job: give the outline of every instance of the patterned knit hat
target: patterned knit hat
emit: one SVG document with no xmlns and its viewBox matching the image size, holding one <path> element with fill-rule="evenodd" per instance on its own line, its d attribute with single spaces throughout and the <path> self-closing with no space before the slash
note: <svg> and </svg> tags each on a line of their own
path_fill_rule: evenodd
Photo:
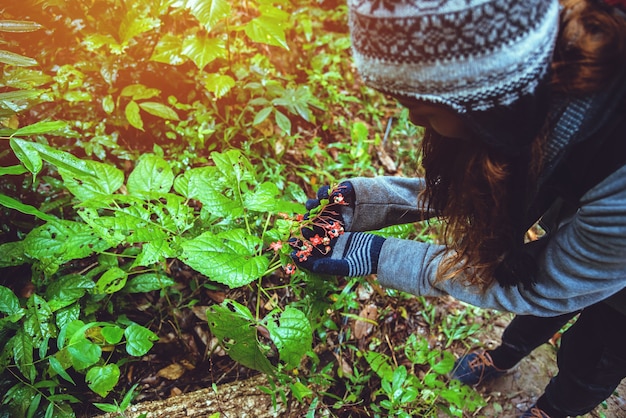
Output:
<svg viewBox="0 0 626 418">
<path fill-rule="evenodd" d="M 549 68 L 558 28 L 559 5 L 557 0 L 348 0 L 350 25 L 355 63 L 361 76 L 368 85 L 384 92 L 446 105 L 459 113 L 484 111 L 500 106 L 509 106 L 523 96 L 533 94 Z"/>
</svg>

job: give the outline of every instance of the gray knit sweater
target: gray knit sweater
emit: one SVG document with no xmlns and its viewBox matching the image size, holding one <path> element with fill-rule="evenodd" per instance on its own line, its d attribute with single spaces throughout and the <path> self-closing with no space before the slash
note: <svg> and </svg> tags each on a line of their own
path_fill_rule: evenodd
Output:
<svg viewBox="0 0 626 418">
<path fill-rule="evenodd" d="M 539 256 L 537 284 L 530 288 L 519 286 L 503 287 L 495 283 L 484 291 L 465 284 L 463 276 L 441 282 L 435 282 L 437 267 L 441 259 L 442 246 L 422 242 L 389 238 L 382 247 L 378 268 L 378 280 L 382 285 L 418 295 L 431 296 L 449 295 L 476 306 L 512 312 L 520 315 L 552 316 L 577 310 L 606 299 L 626 287 L 626 167 L 625 165 L 587 192 L 581 199 L 579 208 L 573 216 L 561 222 L 557 230 L 550 235 L 548 243 Z M 424 186 L 423 179 L 410 179 L 394 177 L 350 178 L 355 190 L 356 200 L 354 210 L 345 214 L 346 230 L 353 231 L 377 230 L 385 226 L 429 218 L 417 205 L 417 195 Z"/>
</svg>

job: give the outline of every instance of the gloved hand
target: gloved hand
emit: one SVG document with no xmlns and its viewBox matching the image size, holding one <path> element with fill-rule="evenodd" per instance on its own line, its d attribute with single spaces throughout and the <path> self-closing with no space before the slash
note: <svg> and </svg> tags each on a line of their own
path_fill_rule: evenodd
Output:
<svg viewBox="0 0 626 418">
<path fill-rule="evenodd" d="M 316 198 L 307 200 L 305 206 L 307 210 L 310 213 L 320 206 L 322 200 L 328 200 L 328 202 L 322 211 L 322 216 L 329 217 L 343 224 L 343 218 L 341 214 L 341 207 L 344 206 L 354 208 L 355 194 L 352 184 L 348 181 L 344 181 L 330 191 L 330 186 L 326 185 L 319 188 L 317 194 Z"/>
<path fill-rule="evenodd" d="M 303 228 L 303 239 L 295 239 L 292 243 L 295 249 L 291 255 L 296 265 L 313 273 L 351 277 L 363 276 L 377 272 L 379 257 L 385 238 L 373 234 L 358 232 L 350 232 L 344 233 L 342 228 L 337 230 L 334 222 L 329 225 L 328 235 L 320 236 L 317 226 L 313 229 Z"/>
</svg>

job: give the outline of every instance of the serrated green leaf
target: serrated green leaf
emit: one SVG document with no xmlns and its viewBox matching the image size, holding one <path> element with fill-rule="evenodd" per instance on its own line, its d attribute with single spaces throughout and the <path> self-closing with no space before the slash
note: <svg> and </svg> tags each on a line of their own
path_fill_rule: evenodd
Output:
<svg viewBox="0 0 626 418">
<path fill-rule="evenodd" d="M 127 183 L 128 193 L 141 196 L 143 192 L 155 192 L 158 194 L 168 193 L 173 186 L 174 176 L 172 169 L 168 163 L 163 158 L 153 154 L 145 154 L 140 159 L 137 165 L 129 176 Z"/>
<path fill-rule="evenodd" d="M 276 197 L 280 192 L 276 184 L 269 182 L 264 182 L 254 188 L 253 192 L 245 194 L 244 205 L 247 209 L 262 212 L 274 212 L 280 204 Z"/>
<path fill-rule="evenodd" d="M 26 334 L 25 328 L 19 328 L 16 333 L 11 339 L 10 341 L 13 353 L 13 357 L 20 372 L 32 383 L 34 382 L 37 374 L 33 361 L 33 346 L 32 337 Z"/>
<path fill-rule="evenodd" d="M 22 33 L 36 31 L 44 27 L 40 24 L 35 22 L 29 21 L 4 20 L 0 20 L 0 31 L 5 32 Z"/>
<path fill-rule="evenodd" d="M 280 315 L 277 321 L 270 319 L 267 323 L 267 328 L 270 334 L 270 337 L 276 346 L 279 352 L 280 358 L 285 364 L 288 369 L 297 367 L 307 351 L 311 350 L 312 342 L 312 328 L 309 320 L 303 312 L 288 305 Z"/>
<path fill-rule="evenodd" d="M 129 279 L 124 289 L 127 293 L 143 293 L 167 288 L 175 284 L 175 281 L 171 278 L 164 274 L 156 273 L 145 273 Z"/>
<path fill-rule="evenodd" d="M 232 229 L 216 235 L 208 231 L 191 240 L 181 243 L 183 253 L 180 258 L 191 267 L 213 280 L 227 285 L 232 288 L 241 287 L 261 277 L 268 268 L 269 261 L 266 257 L 257 255 L 258 248 L 262 243 L 258 237 L 250 235 L 241 229 Z"/>
<path fill-rule="evenodd" d="M 65 380 L 75 385 L 74 381 L 71 377 L 66 371 L 63 367 L 59 360 L 56 357 L 52 356 L 48 358 L 48 360 L 51 368 L 60 376 Z"/>
<path fill-rule="evenodd" d="M 186 6 L 190 11 L 209 32 L 214 27 L 216 23 L 230 15 L 231 7 L 228 0 L 186 0 Z"/>
<path fill-rule="evenodd" d="M 253 321 L 253 317 L 249 310 L 244 306 L 232 300 L 226 300 L 221 305 L 208 307 L 207 314 L 208 323 L 212 334 L 217 338 L 232 359 L 251 369 L 257 370 L 270 375 L 274 375 L 274 368 L 261 349 L 257 340 L 256 332 L 256 325 Z"/>
<path fill-rule="evenodd" d="M 372 369 L 379 377 L 385 381 L 390 381 L 393 377 L 393 368 L 391 365 L 390 357 L 385 354 L 373 351 L 368 351 L 363 354 L 366 360 Z"/>
<path fill-rule="evenodd" d="M 227 57 L 227 52 L 225 43 L 222 39 L 216 38 L 211 38 L 201 34 L 195 34 L 184 39 L 182 46 L 182 54 L 190 59 L 195 63 L 199 70 L 202 70 L 211 62 L 218 58 Z"/>
<path fill-rule="evenodd" d="M 125 329 L 124 334 L 126 338 L 126 349 L 127 353 L 133 356 L 143 356 L 153 347 L 153 341 L 158 340 L 158 336 L 148 329 L 142 326 L 133 323 L 132 325 Z"/>
<path fill-rule="evenodd" d="M 0 285 L 0 312 L 5 314 L 9 316 L 18 316 L 20 317 L 24 315 L 24 311 L 20 305 L 19 300 L 12 290 L 6 287 Z"/>
<path fill-rule="evenodd" d="M 147 101 L 139 103 L 140 108 L 148 113 L 166 120 L 179 120 L 177 113 L 173 109 L 168 106 L 158 102 Z"/>
<path fill-rule="evenodd" d="M 93 366 L 87 373 L 85 379 L 88 384 L 89 388 L 102 397 L 106 397 L 111 390 L 115 387 L 119 380 L 120 374 L 120 369 L 116 364 L 112 363 L 104 366 Z"/>
<path fill-rule="evenodd" d="M 92 199 L 101 199 L 106 195 L 110 195 L 116 192 L 124 184 L 124 176 L 123 172 L 112 165 L 95 161 L 85 161 L 86 165 L 93 175 L 82 175 L 78 176 L 75 172 L 66 170 L 63 168 L 59 168 L 59 173 L 62 177 L 65 185 L 71 193 L 81 201 L 86 201 Z"/>
<path fill-rule="evenodd" d="M 85 45 L 86 49 L 90 51 L 95 51 L 103 46 L 107 46 L 113 51 L 121 47 L 117 41 L 112 35 L 96 34 L 86 36 L 83 40 L 81 44 Z"/>
<path fill-rule="evenodd" d="M 0 63 L 16 66 L 26 67 L 27 66 L 34 66 L 39 64 L 35 59 L 24 56 L 8 51 L 4 50 L 0 50 Z"/>
<path fill-rule="evenodd" d="M 61 277 L 51 282 L 46 289 L 46 298 L 51 309 L 53 311 L 69 306 L 84 296 L 87 291 L 94 288 L 95 284 L 90 278 L 77 274 L 69 274 Z"/>
<path fill-rule="evenodd" d="M 227 94 L 235 85 L 235 80 L 229 76 L 212 73 L 206 75 L 204 82 L 206 89 L 214 94 L 216 98 L 220 98 Z"/>
<path fill-rule="evenodd" d="M 97 293 L 104 294 L 111 294 L 115 293 L 119 291 L 125 286 L 127 278 L 127 273 L 123 270 L 118 267 L 113 267 L 105 272 L 98 280 L 96 283 L 95 290 Z"/>
<path fill-rule="evenodd" d="M 125 114 L 126 118 L 130 125 L 142 131 L 144 130 L 143 125 L 143 121 L 140 114 L 140 109 L 137 103 L 134 100 L 129 102 L 125 108 Z"/>
<path fill-rule="evenodd" d="M 185 62 L 188 59 L 182 55 L 182 39 L 178 36 L 168 34 L 164 34 L 159 40 L 154 50 L 150 60 L 171 65 L 179 65 Z"/>
<path fill-rule="evenodd" d="M 253 169 L 248 160 L 243 156 L 239 150 L 230 150 L 223 153 L 215 152 L 211 152 L 211 157 L 219 171 L 223 180 L 229 187 L 236 188 L 240 187 L 242 181 L 243 182 L 254 181 Z"/>
<path fill-rule="evenodd" d="M 57 331 L 55 325 L 51 322 L 52 316 L 52 310 L 46 301 L 41 297 L 34 293 L 27 301 L 27 308 L 26 317 L 22 328 L 33 338 L 33 344 L 37 345 L 42 341 L 49 337 L 56 337 Z"/>
<path fill-rule="evenodd" d="M 171 247 L 167 241 L 164 239 L 150 240 L 144 243 L 139 254 L 133 263 L 131 267 L 150 266 L 160 262 L 164 262 L 167 258 L 171 258 L 175 257 L 176 253 Z M 142 291 L 129 291 L 131 293 L 144 292 Z M 129 288 L 133 290 L 133 287 Z M 155 288 L 150 290 L 156 290 Z M 128 291 L 127 288 L 124 289 Z"/>
<path fill-rule="evenodd" d="M 74 259 L 84 258 L 95 252 L 101 252 L 109 248 L 108 243 L 97 236 L 89 226 L 82 223 L 62 220 L 55 220 L 39 227 L 30 232 L 24 241 L 25 254 L 29 257 L 39 261 L 47 274 L 53 274 L 61 264 Z"/>
<path fill-rule="evenodd" d="M 130 12 L 125 14 L 119 27 L 118 33 L 122 44 L 127 44 L 130 40 L 136 36 L 160 27 L 161 23 L 159 19 L 146 16 L 141 16 L 136 12 L 134 13 Z"/>
<path fill-rule="evenodd" d="M 289 50 L 285 35 L 284 26 L 284 22 L 266 16 L 262 16 L 251 20 L 251 21 L 246 24 L 245 31 L 246 35 L 253 41 L 269 45 L 281 47 L 287 50 Z"/>
</svg>

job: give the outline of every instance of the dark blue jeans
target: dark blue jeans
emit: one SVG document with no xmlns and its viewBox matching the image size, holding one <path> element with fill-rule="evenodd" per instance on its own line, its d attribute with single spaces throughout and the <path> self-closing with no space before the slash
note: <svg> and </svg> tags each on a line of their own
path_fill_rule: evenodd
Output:
<svg viewBox="0 0 626 418">
<path fill-rule="evenodd" d="M 558 374 L 550 381 L 541 397 L 536 404 L 553 418 L 582 415 L 589 412 L 612 394 L 626 374 L 626 316 L 603 303 L 598 303 L 583 310 L 575 322 L 563 335 L 557 356 Z M 579 312 L 548 318 L 529 316 L 516 316 L 503 333 L 501 346 L 490 352 L 496 366 L 500 368 L 510 368 L 537 347 L 544 343 L 566 323 Z"/>
</svg>

